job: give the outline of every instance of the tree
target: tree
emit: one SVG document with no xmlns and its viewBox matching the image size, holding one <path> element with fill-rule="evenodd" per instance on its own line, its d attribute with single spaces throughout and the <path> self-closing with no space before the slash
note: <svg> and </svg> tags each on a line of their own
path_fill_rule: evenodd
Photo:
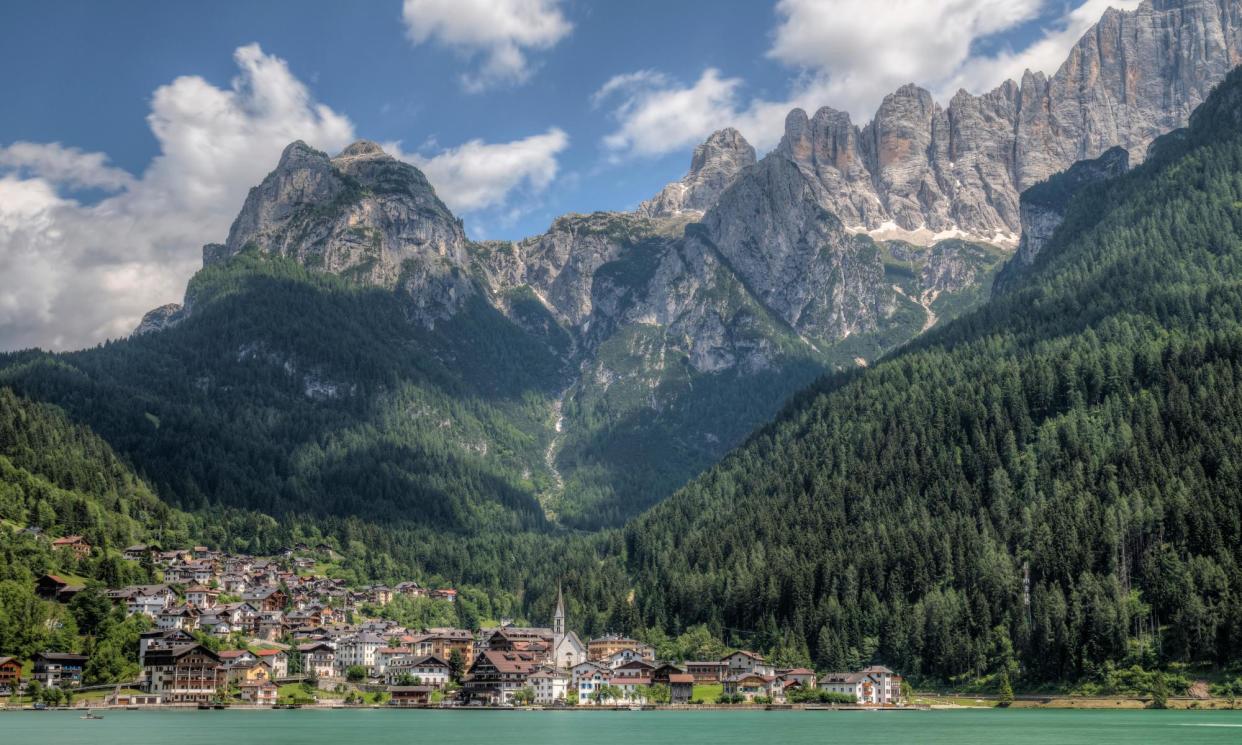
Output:
<svg viewBox="0 0 1242 745">
<path fill-rule="evenodd" d="M 1157 709 L 1166 709 L 1168 704 L 1168 687 L 1163 673 L 1157 671 L 1152 674 L 1152 680 L 1150 692 L 1151 701 L 1148 708 Z"/>
<path fill-rule="evenodd" d="M 513 697 L 513 702 L 518 705 L 528 705 L 533 704 L 535 697 L 535 693 L 533 688 L 528 685 L 514 692 Z"/>
<path fill-rule="evenodd" d="M 455 648 L 451 650 L 448 661 L 450 669 L 450 679 L 455 683 L 460 683 L 465 672 L 465 661 L 460 649 Z"/>
<path fill-rule="evenodd" d="M 346 668 L 346 678 L 348 681 L 356 683 L 365 680 L 368 676 L 368 671 L 366 667 L 361 665 L 352 665 Z"/>
<path fill-rule="evenodd" d="M 998 706 L 1003 707 L 1008 707 L 1014 702 L 1014 693 L 1010 681 L 1008 673 L 1003 673 L 1000 682 L 998 692 Z"/>
</svg>

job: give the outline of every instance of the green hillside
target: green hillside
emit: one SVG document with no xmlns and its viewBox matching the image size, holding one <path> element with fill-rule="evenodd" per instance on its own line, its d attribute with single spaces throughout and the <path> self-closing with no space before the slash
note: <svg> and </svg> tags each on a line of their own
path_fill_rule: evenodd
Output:
<svg viewBox="0 0 1242 745">
<path fill-rule="evenodd" d="M 1193 117 L 1190 128 L 1158 143 L 1148 164 L 1075 198 L 1065 223 L 1030 268 L 989 305 L 925 336 L 868 370 L 826 378 L 717 467 L 626 528 L 627 559 L 645 622 L 757 630 L 759 646 L 799 649 L 824 668 L 841 669 L 875 659 L 914 675 L 945 679 L 1009 671 L 1036 682 L 1100 675 L 1111 666 L 1176 662 L 1224 663 L 1242 656 L 1242 166 L 1242 73 L 1235 72 Z"/>
</svg>

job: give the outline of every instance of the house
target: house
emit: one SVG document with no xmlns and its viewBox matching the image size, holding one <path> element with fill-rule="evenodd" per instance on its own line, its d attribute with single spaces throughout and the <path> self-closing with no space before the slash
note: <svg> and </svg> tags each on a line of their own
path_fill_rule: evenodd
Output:
<svg viewBox="0 0 1242 745">
<path fill-rule="evenodd" d="M 69 550 L 79 559 L 84 558 L 90 554 L 91 546 L 83 537 L 76 535 L 69 535 L 53 540 L 51 544 L 54 550 Z"/>
<path fill-rule="evenodd" d="M 199 612 L 191 606 L 183 606 L 178 608 L 170 608 L 160 612 L 156 617 L 156 627 L 160 629 L 177 629 L 192 630 L 197 628 Z"/>
<path fill-rule="evenodd" d="M 389 705 L 398 707 L 409 706 L 427 706 L 430 702 L 431 693 L 435 690 L 432 686 L 417 685 L 413 686 L 389 686 L 387 690 L 390 695 Z"/>
<path fill-rule="evenodd" d="M 533 688 L 535 695 L 535 704 L 551 704 L 565 701 L 570 683 L 570 675 L 562 670 L 543 669 L 535 672 L 528 677 L 528 684 Z"/>
<path fill-rule="evenodd" d="M 185 589 L 185 596 L 187 603 L 194 606 L 200 610 L 213 608 L 220 594 L 218 590 L 213 589 L 201 584 L 196 583 Z"/>
<path fill-rule="evenodd" d="M 436 656 L 429 656 L 399 658 L 392 661 L 386 671 L 388 685 L 399 685 L 406 676 L 416 680 L 418 684 L 439 688 L 446 686 L 450 680 L 451 670 L 448 662 Z"/>
<path fill-rule="evenodd" d="M 288 655 L 284 650 L 278 649 L 260 649 L 253 652 L 256 658 L 267 663 L 271 669 L 272 678 L 284 678 L 288 676 Z"/>
<path fill-rule="evenodd" d="M 587 643 L 588 653 L 588 659 L 593 661 L 606 660 L 618 653 L 628 649 L 635 650 L 642 644 L 636 640 L 618 635 L 605 635 L 605 636 L 592 639 Z M 651 657 L 654 658 L 654 652 Z"/>
<path fill-rule="evenodd" d="M 753 674 L 761 676 L 775 676 L 775 667 L 757 653 L 741 650 L 721 658 L 726 668 L 724 672 L 726 676 L 735 676 L 741 674 Z"/>
<path fill-rule="evenodd" d="M 18 690 L 20 686 L 22 670 L 22 665 L 21 661 L 14 657 L 0 657 L 0 692 L 14 692 Z"/>
<path fill-rule="evenodd" d="M 744 672 L 728 676 L 723 680 L 723 693 L 727 695 L 740 696 L 747 702 L 752 702 L 758 695 L 773 699 L 781 694 L 779 683 L 774 676 L 762 675 L 757 673 Z"/>
<path fill-rule="evenodd" d="M 376 666 L 376 654 L 378 650 L 387 646 L 387 642 L 384 638 L 373 632 L 364 632 L 359 634 L 341 639 L 336 648 L 336 663 L 341 675 L 351 666 L 361 666 L 366 668 L 369 674 L 373 674 Z"/>
<path fill-rule="evenodd" d="M 640 651 L 632 649 L 625 649 L 616 653 L 604 661 L 610 668 L 615 670 L 633 663 L 638 663 L 643 666 L 649 671 L 654 669 L 654 665 L 644 657 Z"/>
<path fill-rule="evenodd" d="M 226 666 L 224 670 L 228 683 L 233 684 L 258 683 L 272 680 L 271 666 L 266 662 L 252 658 L 240 660 Z"/>
<path fill-rule="evenodd" d="M 639 659 L 633 659 L 629 661 L 611 668 L 613 677 L 628 678 L 644 678 L 650 680 L 654 670 L 654 666 Z"/>
<path fill-rule="evenodd" d="M 334 677 L 336 668 L 335 661 L 335 648 L 329 643 L 320 641 L 301 645 L 297 648 L 302 657 L 302 668 L 304 672 L 317 678 L 323 678 Z"/>
<path fill-rule="evenodd" d="M 155 556 L 158 552 L 158 547 L 149 546 L 145 544 L 138 544 L 127 547 L 123 551 L 123 555 L 125 559 L 133 561 L 139 561 L 146 558 Z"/>
<path fill-rule="evenodd" d="M 445 600 L 449 602 L 455 602 L 457 597 L 457 590 L 450 588 L 443 588 L 430 591 L 429 596 L 432 599 Z"/>
<path fill-rule="evenodd" d="M 696 680 L 694 675 L 689 673 L 674 673 L 669 676 L 668 683 L 670 694 L 670 703 L 675 704 L 684 704 L 688 703 L 692 700 L 693 690 Z"/>
<path fill-rule="evenodd" d="M 405 581 L 397 584 L 394 589 L 397 593 L 410 598 L 422 597 L 427 595 L 427 591 L 416 582 L 410 581 Z"/>
<path fill-rule="evenodd" d="M 85 588 L 83 584 L 72 584 L 60 576 L 52 574 L 45 574 L 36 581 L 35 591 L 38 596 L 47 600 L 52 600 L 64 603 L 70 601 L 72 597 Z"/>
<path fill-rule="evenodd" d="M 288 595 L 282 590 L 277 587 L 262 587 L 262 588 L 249 591 L 243 595 L 243 600 L 249 603 L 260 611 L 270 611 L 283 610 L 288 603 Z"/>
<path fill-rule="evenodd" d="M 416 654 L 425 655 L 433 655 L 445 661 L 451 661 L 453 652 L 457 651 L 461 658 L 463 667 L 468 669 L 473 663 L 475 655 L 474 636 L 469 630 L 449 627 L 433 627 L 426 630 L 424 634 L 412 643 Z"/>
<path fill-rule="evenodd" d="M 126 611 L 129 615 L 145 615 L 151 618 L 155 618 L 174 603 L 176 596 L 168 585 L 162 584 L 155 585 L 136 585 L 107 591 L 108 597 L 115 603 L 125 605 Z"/>
<path fill-rule="evenodd" d="M 670 663 L 663 663 L 651 669 L 650 674 L 653 684 L 659 684 L 668 685 L 670 682 L 670 677 L 675 674 L 681 674 L 686 673 L 685 669 L 677 665 Z"/>
<path fill-rule="evenodd" d="M 374 674 L 378 676 L 383 676 L 391 663 L 395 660 L 402 658 L 408 658 L 412 656 L 412 650 L 408 647 L 399 646 L 391 647 L 386 646 L 376 650 L 375 657 Z"/>
<path fill-rule="evenodd" d="M 471 698 L 496 703 L 511 703 L 514 693 L 527 685 L 527 679 L 542 663 L 543 659 L 542 655 L 528 652 L 487 650 L 479 655 L 470 669 L 465 685 L 466 692 Z"/>
<path fill-rule="evenodd" d="M 145 658 L 144 671 L 149 682 L 149 693 L 160 696 L 161 703 L 207 703 L 215 696 L 221 682 L 222 667 L 220 657 L 202 645 L 194 643 L 163 649 L 149 649 Z"/>
<path fill-rule="evenodd" d="M 270 681 L 253 681 L 240 684 L 239 688 L 242 700 L 247 703 L 259 705 L 273 705 L 277 702 L 278 694 L 278 687 Z"/>
<path fill-rule="evenodd" d="M 609 685 L 611 676 L 609 671 L 605 668 L 594 666 L 589 668 L 584 666 L 576 666 L 573 678 L 578 697 L 578 704 L 582 706 L 600 703 L 605 703 L 596 700 L 596 694 L 604 685 Z M 592 665 L 592 663 L 585 663 L 585 665 Z"/>
<path fill-rule="evenodd" d="M 870 705 L 895 705 L 901 702 L 901 677 L 885 666 L 872 666 L 857 672 L 841 672 L 825 673 L 818 681 L 818 689 L 836 693 L 854 696 L 856 703 Z"/>
<path fill-rule="evenodd" d="M 154 649 L 164 649 L 193 643 L 196 639 L 184 630 L 177 629 L 175 630 L 152 630 L 140 633 L 138 652 L 138 663 L 140 668 L 145 667 L 145 656 L 148 651 Z"/>
<path fill-rule="evenodd" d="M 688 661 L 684 663 L 686 672 L 694 676 L 697 683 L 704 684 L 718 683 L 723 680 L 727 666 L 724 662 L 717 660 L 712 661 Z"/>
<path fill-rule="evenodd" d="M 784 691 L 788 692 L 795 689 L 814 689 L 817 682 L 815 672 L 806 668 L 792 668 L 794 669 L 777 670 L 777 676 L 780 680 Z"/>
<path fill-rule="evenodd" d="M 83 671 L 88 658 L 83 655 L 48 652 L 43 652 L 34 654 L 33 661 L 32 678 L 46 688 L 75 688 L 81 685 Z"/>
<path fill-rule="evenodd" d="M 609 683 L 617 693 L 616 701 L 623 703 L 646 703 L 645 692 L 651 685 L 650 677 L 622 676 L 613 675 Z"/>
</svg>

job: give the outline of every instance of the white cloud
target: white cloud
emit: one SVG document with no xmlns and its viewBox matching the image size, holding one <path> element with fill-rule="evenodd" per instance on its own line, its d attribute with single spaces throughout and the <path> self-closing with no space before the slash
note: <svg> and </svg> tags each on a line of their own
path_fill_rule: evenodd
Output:
<svg viewBox="0 0 1242 745">
<path fill-rule="evenodd" d="M 548 50 L 572 31 L 572 25 L 561 12 L 559 0 L 404 0 L 403 17 L 409 37 L 417 44 L 435 40 L 468 56 L 482 54 L 485 58 L 478 72 L 463 75 L 462 81 L 468 91 L 477 92 L 496 84 L 525 82 L 531 75 L 531 65 L 526 55 L 529 50 Z"/>
<path fill-rule="evenodd" d="M 401 152 L 398 144 L 389 145 L 384 149 L 422 169 L 441 197 L 453 211 L 468 212 L 504 205 L 513 192 L 524 189 L 533 194 L 544 190 L 555 179 L 558 169 L 557 155 L 569 145 L 568 134 L 557 128 L 551 128 L 547 132 L 510 142 L 489 144 L 475 139 L 431 157 Z"/>
<path fill-rule="evenodd" d="M 1107 8 L 1129 11 L 1138 7 L 1142 0 L 1087 0 L 1050 26 L 1040 38 L 1021 50 L 1007 50 L 992 56 L 969 58 L 960 68 L 949 82 L 941 87 L 942 94 L 951 94 L 961 87 L 976 93 L 989 90 L 1009 79 L 1019 80 L 1026 70 L 1053 74 L 1066 59 L 1071 49 L 1079 40 L 1100 18 Z"/>
<path fill-rule="evenodd" d="M 133 182 L 133 177 L 126 171 L 108 165 L 108 157 L 101 153 L 89 153 L 73 147 L 66 147 L 58 143 L 37 143 L 18 141 L 6 147 L 0 147 L 0 168 L 11 169 L 72 187 L 93 188 L 115 191 L 129 187 Z"/>
<path fill-rule="evenodd" d="M 56 144 L 16 143 L 0 149 L 0 298 L 0 350 L 39 346 L 55 349 L 75 348 L 128 334 L 148 309 L 180 299 L 188 278 L 201 266 L 201 245 L 224 238 L 248 191 L 274 167 L 285 145 L 298 138 L 326 152 L 335 152 L 357 138 L 349 118 L 318 102 L 282 60 L 248 44 L 233 54 L 240 72 L 228 88 L 219 88 L 196 76 L 183 76 L 155 90 L 148 119 L 160 151 L 138 178 L 109 165 L 106 156 Z M 504 206 L 509 193 L 544 189 L 557 173 L 556 155 L 567 146 L 568 138 L 559 128 L 550 131 L 510 143 L 490 144 L 475 140 L 445 152 L 413 157 L 450 204 L 463 209 Z M 86 186 L 116 192 L 92 205 L 67 197 L 63 191 Z"/>
<path fill-rule="evenodd" d="M 610 101 L 617 127 L 602 140 L 611 161 L 631 156 L 656 156 L 688 149 L 721 127 L 736 126 L 760 152 L 775 146 L 782 134 L 785 115 L 796 106 L 811 113 L 825 105 L 849 112 L 856 124 L 870 120 L 883 97 L 910 81 L 929 89 L 944 103 L 960 87 L 980 94 L 1011 78 L 1019 78 L 1026 67 L 1051 73 L 1063 62 L 1070 49 L 1110 5 L 1124 10 L 1138 6 L 1140 0 L 1084 0 L 1048 26 L 1044 34 L 1023 48 L 985 56 L 972 53 L 978 40 L 1012 29 L 1038 16 L 1047 0 L 956 0 L 947 3 L 922 0 L 780 0 L 776 7 L 778 19 L 768 56 L 798 70 L 786 97 L 780 100 L 745 97 L 745 82 L 709 67 L 692 85 L 681 84 L 659 71 L 647 69 L 612 77 L 590 99 L 595 107 Z"/>
<path fill-rule="evenodd" d="M 795 106 L 816 107 L 822 103 L 825 93 L 819 81 L 814 79 L 799 81 L 790 97 L 779 102 L 756 99 L 744 103 L 740 94 L 744 84 L 740 78 L 724 78 L 718 70 L 708 67 L 693 85 L 682 85 L 655 71 L 647 70 L 615 76 L 604 84 L 592 97 L 593 104 L 598 106 L 610 101 L 615 102 L 611 114 L 618 122 L 617 128 L 603 138 L 603 145 L 613 161 L 630 156 L 658 156 L 692 147 L 720 128 L 734 125 L 760 152 L 775 145 L 782 134 L 785 114 Z"/>
</svg>

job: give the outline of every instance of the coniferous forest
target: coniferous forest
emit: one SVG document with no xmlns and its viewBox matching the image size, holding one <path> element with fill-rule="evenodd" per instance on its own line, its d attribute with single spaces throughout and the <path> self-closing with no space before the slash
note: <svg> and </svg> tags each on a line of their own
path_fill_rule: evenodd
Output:
<svg viewBox="0 0 1242 745">
<path fill-rule="evenodd" d="M 34 626 L 51 629 L 28 589 L 32 577 L 51 570 L 105 582 L 146 580 L 145 570 L 112 560 L 105 551 L 79 562 L 49 552 L 16 528 L 81 533 L 103 548 L 138 540 L 205 541 L 224 549 L 260 553 L 299 540 L 328 541 L 344 553 L 346 570 L 359 579 L 443 579 L 464 588 L 457 612 L 464 626 L 501 615 L 545 618 L 563 581 L 575 622 L 586 634 L 619 631 L 656 639 L 712 637 L 770 652 L 778 659 L 840 670 L 880 660 L 917 680 L 948 681 L 1006 674 L 1031 685 L 1097 678 L 1121 667 L 1228 663 L 1242 656 L 1242 127 L 1242 73 L 1235 72 L 1194 115 L 1188 128 L 1157 140 L 1141 167 L 1075 194 L 1064 222 L 1030 268 L 1008 272 L 1006 284 L 983 308 L 931 331 L 871 367 L 829 375 L 790 401 L 781 415 L 720 463 L 620 530 L 581 532 L 555 524 L 531 495 L 551 474 L 522 469 L 548 445 L 530 434 L 560 385 L 554 337 L 536 344 L 486 308 L 474 307 L 432 332 L 414 331 L 395 296 L 251 252 L 199 273 L 188 293 L 196 312 L 175 329 L 72 354 L 16 353 L 0 359 L 0 516 L 13 530 L 0 530 L 0 647 L 74 646 L 72 640 L 23 637 Z M 134 630 L 88 607 L 69 614 L 113 645 L 130 644 Z"/>
</svg>

